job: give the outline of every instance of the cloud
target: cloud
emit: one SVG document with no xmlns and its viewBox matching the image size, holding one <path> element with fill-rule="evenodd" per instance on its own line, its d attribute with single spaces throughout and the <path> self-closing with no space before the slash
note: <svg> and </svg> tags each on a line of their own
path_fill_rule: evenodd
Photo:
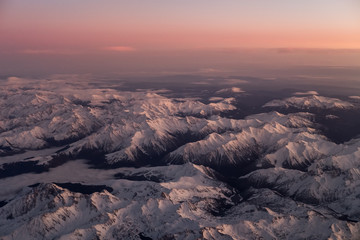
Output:
<svg viewBox="0 0 360 240">
<path fill-rule="evenodd" d="M 192 84 L 197 85 L 208 85 L 213 84 L 207 81 L 195 81 L 197 82 L 192 82 Z"/>
<path fill-rule="evenodd" d="M 24 49 L 26 50 L 22 50 L 19 52 L 23 54 L 34 55 L 70 55 L 78 53 L 73 51 L 68 50 L 50 49 Z"/>
<path fill-rule="evenodd" d="M 213 97 L 209 98 L 209 101 L 214 102 L 216 102 L 224 100 L 224 98 L 222 97 Z"/>
<path fill-rule="evenodd" d="M 8 77 L 7 79 L 8 83 L 17 83 L 21 81 L 21 83 L 23 79 L 18 77 L 10 76 L 12 77 Z"/>
<path fill-rule="evenodd" d="M 242 93 L 246 92 L 241 89 L 242 88 L 237 87 L 233 87 L 231 88 L 227 88 L 216 91 L 216 94 L 227 93 Z"/>
<path fill-rule="evenodd" d="M 244 92 L 241 88 L 236 87 L 232 87 L 231 90 L 231 91 L 235 93 L 239 93 Z"/>
<path fill-rule="evenodd" d="M 295 95 L 300 96 L 309 95 L 318 95 L 320 94 L 316 91 L 308 91 L 306 92 L 296 92 L 292 94 Z"/>
<path fill-rule="evenodd" d="M 117 88 L 123 85 L 123 82 L 119 81 L 115 82 L 110 80 L 110 82 L 102 78 L 95 75 L 89 74 L 55 74 L 42 78 L 24 78 L 13 76 L 8 77 L 1 85 L 3 88 L 14 89 L 22 88 L 43 90 L 48 91 L 55 91 L 64 94 L 71 94 L 80 90 L 93 89 L 99 86 L 110 89 Z"/>
<path fill-rule="evenodd" d="M 360 51 L 360 49 L 356 48 L 274 48 L 276 49 L 271 49 L 273 50 L 280 54 L 290 54 L 297 53 L 316 54 L 320 54 L 339 53 L 359 53 Z"/>
<path fill-rule="evenodd" d="M 168 93 L 173 92 L 171 90 L 167 89 L 158 89 L 154 90 L 148 90 L 148 92 L 157 93 Z"/>
<path fill-rule="evenodd" d="M 197 71 L 200 73 L 206 73 L 204 74 L 212 73 L 216 73 L 223 72 L 222 70 L 214 68 L 202 68 Z"/>
<path fill-rule="evenodd" d="M 14 177 L 10 177 L 0 180 L 0 189 L 3 189 L 0 192 L 0 200 L 4 200 L 11 199 L 19 191 L 25 187 L 33 184 L 41 182 L 45 183 L 54 182 L 72 182 L 76 183 L 79 182 L 94 183 L 111 184 L 112 180 L 112 176 L 116 173 L 118 173 L 118 169 L 106 170 L 108 171 L 97 170 L 89 167 L 86 163 L 86 161 L 80 160 L 68 162 L 56 168 L 52 168 L 49 172 L 45 172 L 38 174 L 31 173 L 19 175 Z"/>
<path fill-rule="evenodd" d="M 229 79 L 224 79 L 223 85 L 224 84 L 230 85 L 235 84 L 245 84 L 249 83 L 248 81 L 240 79 L 232 78 L 227 78 Z"/>
<path fill-rule="evenodd" d="M 28 82 L 27 83 L 27 79 L 17 77 L 13 76 L 9 77 L 8 77 L 5 82 L 2 83 L 2 86 L 5 87 L 21 87 L 25 86 Z"/>
<path fill-rule="evenodd" d="M 349 96 L 349 98 L 357 100 L 360 100 L 360 96 Z"/>
<path fill-rule="evenodd" d="M 136 91 L 144 92 L 153 93 L 159 94 L 164 93 L 171 93 L 172 91 L 173 90 L 166 89 L 162 88 L 164 89 L 151 89 L 141 88 L 137 88 Z"/>
<path fill-rule="evenodd" d="M 319 76 L 303 75 L 295 75 L 295 77 L 306 79 L 333 79 L 333 77 L 331 76 Z"/>
<path fill-rule="evenodd" d="M 138 50 L 133 47 L 129 46 L 107 46 L 109 47 L 105 47 L 102 49 L 108 51 L 121 52 L 133 52 Z"/>
</svg>

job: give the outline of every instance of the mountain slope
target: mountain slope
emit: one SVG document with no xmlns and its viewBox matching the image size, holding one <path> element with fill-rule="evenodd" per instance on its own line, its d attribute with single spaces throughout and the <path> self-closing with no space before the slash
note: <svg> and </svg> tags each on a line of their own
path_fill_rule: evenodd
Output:
<svg viewBox="0 0 360 240">
<path fill-rule="evenodd" d="M 263 107 L 283 107 L 287 108 L 292 107 L 302 109 L 314 108 L 327 109 L 345 109 L 354 108 L 354 104 L 335 98 L 326 97 L 315 95 L 310 95 L 312 96 L 300 97 L 292 97 L 281 100 L 273 100 L 265 104 Z"/>
<path fill-rule="evenodd" d="M 2 235 L 1 239 L 41 239 L 57 238 L 62 239 L 142 239 L 146 238 L 157 239 L 255 239 L 261 237 L 265 239 L 283 239 L 287 238 L 298 239 L 308 238 L 319 239 L 335 239 L 339 238 L 356 239 L 359 235 L 360 223 L 345 221 L 328 208 L 301 203 L 281 195 L 275 191 L 267 189 L 250 189 L 251 196 L 245 200 L 233 189 L 214 178 L 212 170 L 204 167 L 190 164 L 180 166 L 171 166 L 139 169 L 124 173 L 127 178 L 141 172 L 157 176 L 161 174 L 162 180 L 158 182 L 151 181 L 118 179 L 112 182 L 113 193 L 105 191 L 89 194 L 75 193 L 54 184 L 43 184 L 26 190 L 16 198 L 0 209 L 0 231 Z"/>
<path fill-rule="evenodd" d="M 0 206 L 0 239 L 238 239 L 358 239 L 360 235 L 360 200 L 360 138 L 338 144 L 333 142 L 322 134 L 316 109 L 355 109 L 353 104 L 336 99 L 318 96 L 296 97 L 275 101 L 268 106 L 292 107 L 295 113 L 283 114 L 273 111 L 248 116 L 243 119 L 231 119 L 227 111 L 234 111 L 239 98 L 217 98 L 215 103 L 206 104 L 198 100 L 182 98 L 170 98 L 146 91 L 131 92 L 102 88 L 73 89 L 68 87 L 35 88 L 27 87 L 0 90 L 0 178 L 1 183 Z M 314 107 L 313 113 L 300 112 Z M 296 95 L 313 94 L 300 92 Z"/>
</svg>

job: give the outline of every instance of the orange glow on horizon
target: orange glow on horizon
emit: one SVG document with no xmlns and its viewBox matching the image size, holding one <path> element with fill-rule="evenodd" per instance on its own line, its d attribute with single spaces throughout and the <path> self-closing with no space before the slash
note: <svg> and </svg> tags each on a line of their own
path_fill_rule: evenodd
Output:
<svg viewBox="0 0 360 240">
<path fill-rule="evenodd" d="M 80 1 L 58 1 L 38 0 L 34 1 L 14 0 L 1 1 L 0 26 L 0 67 L 6 72 L 67 72 L 118 71 L 170 71 L 196 68 L 201 69 L 226 69 L 255 64 L 284 66 L 293 64 L 338 65 L 359 65 L 358 57 L 360 52 L 360 6 L 358 0 L 323 0 L 317 1 L 305 0 L 301 1 L 269 0 L 244 1 L 224 0 L 207 0 L 185 1 L 181 0 L 133 1 L 106 1 L 88 0 L 85 5 Z"/>
<path fill-rule="evenodd" d="M 109 47 L 104 47 L 103 49 L 108 51 L 123 52 L 132 52 L 137 50 L 133 47 L 127 46 L 111 46 Z"/>
<path fill-rule="evenodd" d="M 360 49 L 360 32 L 336 32 L 330 31 L 326 32 L 316 31 L 301 31 L 283 32 L 279 31 L 265 32 L 243 32 L 239 30 L 211 32 L 212 31 L 192 31 L 188 30 L 168 31 L 151 31 L 149 30 L 141 32 L 136 31 L 128 32 L 115 31 L 113 32 L 76 32 L 62 31 L 58 29 L 51 32 L 44 32 L 40 31 L 32 33 L 24 31 L 20 33 L 13 31 L 9 31 L 7 35 L 0 40 L 1 45 L 7 46 L 7 49 L 14 49 L 21 52 L 25 49 L 45 49 L 44 54 L 46 49 L 69 49 L 73 52 L 79 51 L 83 52 L 100 50 L 126 52 L 146 50 L 158 50 L 165 49 L 169 50 L 219 48 L 321 48 L 344 49 Z M 22 38 L 21 35 L 27 35 L 27 38 Z"/>
<path fill-rule="evenodd" d="M 169 50 L 211 48 L 338 48 L 343 49 L 360 48 L 360 6 L 356 0 L 328 1 L 326 5 L 322 2 L 305 0 L 300 3 L 280 0 L 275 0 L 270 4 L 268 0 L 248 1 L 238 1 L 226 0 L 222 1 L 208 0 L 204 6 L 204 1 L 183 1 L 177 0 L 171 1 L 159 0 L 156 4 L 148 2 L 126 1 L 111 1 L 107 4 L 91 0 L 85 9 L 81 2 L 65 1 L 57 2 L 38 0 L 34 3 L 18 0 L 8 0 L 3 6 L 0 24 L 0 49 L 12 50 L 18 52 L 27 49 L 69 49 L 82 52 L 101 50 L 124 52 L 130 52 L 136 50 L 151 50 L 164 49 Z"/>
</svg>

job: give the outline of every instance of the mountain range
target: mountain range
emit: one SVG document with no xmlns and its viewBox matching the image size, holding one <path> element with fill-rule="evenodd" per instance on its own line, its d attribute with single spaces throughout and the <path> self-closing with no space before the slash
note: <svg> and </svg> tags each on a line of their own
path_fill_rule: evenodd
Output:
<svg viewBox="0 0 360 240">
<path fill-rule="evenodd" d="M 3 190 L 0 196 L 0 239 L 240 239 L 357 239 L 360 235 L 360 161 L 360 139 L 356 138 L 342 143 L 335 143 L 324 134 L 315 112 L 308 109 L 352 111 L 359 111 L 359 103 L 319 95 L 315 91 L 279 100 L 275 99 L 263 105 L 261 113 L 251 114 L 243 118 L 232 118 L 228 113 L 236 111 L 238 98 L 214 98 L 220 90 L 214 91 L 213 101 L 209 102 L 198 99 L 168 97 L 152 91 L 123 91 L 112 88 L 97 88 L 93 87 L 73 89 L 67 87 L 49 88 L 13 88 L 9 86 L 0 91 L 0 186 Z M 298 109 L 287 113 L 280 113 L 283 108 Z M 244 90 L 238 91 L 231 90 L 232 94 L 244 94 Z"/>
</svg>

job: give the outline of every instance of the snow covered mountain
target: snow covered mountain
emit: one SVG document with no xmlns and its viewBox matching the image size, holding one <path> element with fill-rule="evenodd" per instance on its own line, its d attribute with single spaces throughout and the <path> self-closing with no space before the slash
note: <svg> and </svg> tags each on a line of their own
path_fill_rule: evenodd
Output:
<svg viewBox="0 0 360 240">
<path fill-rule="evenodd" d="M 131 92 L 118 92 L 113 90 L 93 89 L 71 95 L 59 95 L 52 92 L 27 90 L 19 93 L 15 92 L 4 94 L 2 104 L 2 113 L 3 118 L 0 136 L 0 147 L 2 155 L 14 154 L 26 150 L 34 150 L 54 146 L 68 144 L 68 146 L 57 153 L 55 160 L 60 157 L 68 159 L 86 157 L 90 154 L 103 155 L 104 159 L 100 164 L 111 165 L 132 164 L 139 165 L 150 164 L 154 156 L 159 160 L 159 164 L 191 162 L 211 166 L 215 165 L 232 167 L 236 165 L 242 166 L 240 159 L 253 161 L 253 159 L 284 146 L 288 140 L 297 141 L 302 138 L 306 141 L 311 138 L 321 141 L 322 137 L 313 133 L 316 131 L 311 127 L 311 115 L 303 113 L 284 115 L 274 112 L 250 116 L 242 120 L 231 119 L 220 117 L 217 113 L 235 109 L 230 101 L 225 100 L 217 103 L 204 104 L 200 102 L 191 100 L 177 100 L 169 99 L 153 93 Z M 310 161 L 308 158 L 297 161 Z"/>
<path fill-rule="evenodd" d="M 25 87 L 5 87 L 0 92 L 0 199 L 0 239 L 245 239 L 360 239 L 360 138 L 337 144 L 324 135 L 314 113 L 302 112 L 310 108 L 328 109 L 356 109 L 355 104 L 337 99 L 315 95 L 305 96 L 314 92 L 297 93 L 300 97 L 291 97 L 284 100 L 273 100 L 263 106 L 270 107 L 282 107 L 300 109 L 289 114 L 267 111 L 240 119 L 232 118 L 230 112 L 236 110 L 237 98 L 204 97 L 205 101 L 188 98 L 166 97 L 150 91 L 124 91 L 108 88 L 84 87 L 76 88 L 47 84 L 35 89 L 30 84 Z"/>
<path fill-rule="evenodd" d="M 276 163 L 273 161 L 267 161 L 261 160 L 269 154 L 287 147 L 288 142 L 297 142 L 300 140 L 307 141 L 311 140 L 315 142 L 320 141 L 324 141 L 324 137 L 315 134 L 315 130 L 311 127 L 312 123 L 309 119 L 313 116 L 310 114 L 302 113 L 286 115 L 280 114 L 276 112 L 270 112 L 270 113 L 254 115 L 248 117 L 243 120 L 236 120 L 235 123 L 239 126 L 233 127 L 228 127 L 227 131 L 223 133 L 211 133 L 205 138 L 198 141 L 186 144 L 174 151 L 170 153 L 169 160 L 172 162 L 188 162 L 188 161 L 211 166 L 228 166 L 231 168 L 238 166 L 242 168 L 250 163 L 255 164 L 270 164 L 274 165 L 279 164 L 281 165 L 292 158 L 295 158 L 299 161 L 295 164 L 300 164 L 304 161 L 309 160 L 309 156 L 302 157 L 300 153 L 298 156 L 283 156 L 282 163 Z M 315 156 L 317 154 L 316 150 L 310 150 Z M 256 159 L 261 162 L 253 161 Z"/>
<path fill-rule="evenodd" d="M 201 126 L 201 118 L 223 111 L 235 109 L 228 101 L 223 101 L 206 105 L 198 101 L 169 99 L 153 93 L 135 92 L 121 92 L 103 89 L 90 89 L 82 92 L 78 91 L 74 94 L 56 94 L 50 91 L 26 90 L 7 91 L 2 92 L 0 102 L 1 107 L 0 136 L 0 154 L 5 155 L 17 153 L 26 150 L 42 149 L 54 145 L 63 145 L 67 143 L 75 142 L 69 150 L 73 154 L 77 154 L 83 149 L 96 149 L 106 153 L 118 151 L 119 158 L 133 159 L 133 151 L 145 144 L 149 145 L 160 150 L 164 141 L 171 141 L 176 133 L 182 134 L 192 130 L 191 128 L 196 128 L 191 121 L 198 121 Z M 193 120 L 191 116 L 200 117 Z"/>
<path fill-rule="evenodd" d="M 354 106 L 352 103 L 335 98 L 332 98 L 315 95 L 310 95 L 312 96 L 300 97 L 293 97 L 287 98 L 283 100 L 273 100 L 265 104 L 263 107 L 283 107 L 287 108 L 292 107 L 302 109 L 314 108 L 327 109 L 335 109 L 333 108 L 344 109 L 353 108 Z"/>
<path fill-rule="evenodd" d="M 353 221 L 345 221 L 342 215 L 325 206 L 316 207 L 310 204 L 302 203 L 280 194 L 276 191 L 264 188 L 260 189 L 250 188 L 247 193 L 252 195 L 245 200 L 237 190 L 217 180 L 212 170 L 208 168 L 191 164 L 187 164 L 179 166 L 171 166 L 139 169 L 121 174 L 126 178 L 130 178 L 142 172 L 144 176 L 156 176 L 159 181 L 129 180 L 123 179 L 113 180 L 107 183 L 114 189 L 111 193 L 105 190 L 88 194 L 72 192 L 55 184 L 41 184 L 31 188 L 27 188 L 12 201 L 0 209 L 0 231 L 3 235 L 2 239 L 37 239 L 196 239 L 257 239 L 261 237 L 265 239 L 282 238 L 302 239 L 306 238 L 321 239 L 355 238 L 359 236 L 360 224 Z"/>
</svg>

